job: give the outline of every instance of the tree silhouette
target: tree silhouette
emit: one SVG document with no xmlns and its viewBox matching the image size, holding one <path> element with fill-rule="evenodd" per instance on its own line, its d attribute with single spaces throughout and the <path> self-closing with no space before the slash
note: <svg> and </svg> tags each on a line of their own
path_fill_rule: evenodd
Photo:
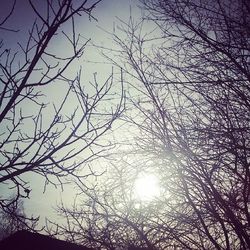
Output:
<svg viewBox="0 0 250 250">
<path fill-rule="evenodd" d="M 36 18 L 29 32 L 25 43 L 20 41 L 17 48 L 9 48 L 3 38 L 0 43 L 0 77 L 1 84 L 0 107 L 0 121 L 1 125 L 0 144 L 1 163 L 0 170 L 0 185 L 8 186 L 16 191 L 16 199 L 28 197 L 32 188 L 29 180 L 39 175 L 44 181 L 44 190 L 48 184 L 63 186 L 66 181 L 64 177 L 73 178 L 79 181 L 84 185 L 83 178 L 95 174 L 90 164 L 91 160 L 98 157 L 104 157 L 109 144 L 104 140 L 100 141 L 100 137 L 110 129 L 113 122 L 122 111 L 123 94 L 119 94 L 119 98 L 115 100 L 115 94 L 118 88 L 114 89 L 113 73 L 105 80 L 100 83 L 96 73 L 92 82 L 86 84 L 82 78 L 82 70 L 72 64 L 82 57 L 87 43 L 77 34 L 75 21 L 78 16 L 85 15 L 92 19 L 92 11 L 100 1 L 82 1 L 66 0 L 54 1 L 48 0 L 43 2 L 43 10 L 34 2 L 30 0 L 29 4 Z M 7 20 L 11 19 L 15 10 L 15 2 L 11 11 L 0 22 L 1 30 L 12 32 L 18 31 L 7 27 Z M 2 195 L 0 202 L 2 208 L 7 211 L 13 202 Z M 54 44 L 55 40 L 63 44 L 65 50 L 58 52 Z M 111 95 L 113 97 L 112 101 L 108 101 Z M 74 71 L 70 67 L 74 66 Z"/>
<path fill-rule="evenodd" d="M 93 238 L 99 236 L 104 246 L 107 242 L 109 250 L 119 246 L 122 238 L 124 245 L 130 237 L 158 249 L 250 249 L 250 217 L 249 210 L 250 176 L 249 171 L 250 135 L 250 71 L 249 67 L 250 55 L 250 6 L 248 1 L 243 0 L 237 1 L 150 0 L 144 2 L 145 17 L 137 23 L 131 16 L 128 23 L 122 22 L 120 28 L 124 35 L 114 34 L 114 38 L 120 47 L 120 60 L 109 57 L 115 64 L 122 67 L 132 88 L 129 99 L 131 106 L 127 110 L 127 121 L 138 133 L 130 143 L 130 148 L 124 150 L 122 159 L 126 156 L 126 161 L 119 160 L 113 170 L 125 174 L 126 178 L 118 174 L 110 186 L 105 181 L 101 188 L 86 198 L 90 202 L 63 211 L 67 219 L 75 221 L 74 228 L 64 228 L 64 233 L 68 232 L 81 238 L 79 232 L 92 232 Z M 163 194 L 153 202 L 136 207 L 136 202 L 129 196 L 125 205 L 125 196 L 130 193 L 136 173 L 150 170 L 158 174 Z M 112 236 L 117 232 L 122 232 L 118 238 Z M 134 229 L 138 228 L 143 230 L 130 230 L 131 222 Z M 102 241 L 103 231 L 108 233 Z M 135 171 L 131 173 L 131 165 Z M 96 224 L 94 218 L 100 221 Z"/>
<path fill-rule="evenodd" d="M 35 229 L 36 225 L 36 219 L 27 219 L 27 217 L 25 213 L 23 205 L 23 201 L 20 199 L 16 199 L 16 197 L 10 197 L 10 202 L 8 208 L 7 206 L 7 210 L 5 209 L 1 209 L 0 212 L 0 240 L 1 240 L 20 230 L 30 229 Z"/>
</svg>

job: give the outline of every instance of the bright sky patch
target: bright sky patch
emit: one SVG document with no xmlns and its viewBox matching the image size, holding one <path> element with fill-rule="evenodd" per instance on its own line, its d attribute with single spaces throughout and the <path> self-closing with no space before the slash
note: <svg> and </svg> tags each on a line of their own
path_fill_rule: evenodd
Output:
<svg viewBox="0 0 250 250">
<path fill-rule="evenodd" d="M 157 178 L 154 175 L 150 174 L 145 174 L 138 177 L 135 182 L 135 194 L 137 198 L 143 201 L 149 201 L 160 195 L 160 190 Z"/>
</svg>

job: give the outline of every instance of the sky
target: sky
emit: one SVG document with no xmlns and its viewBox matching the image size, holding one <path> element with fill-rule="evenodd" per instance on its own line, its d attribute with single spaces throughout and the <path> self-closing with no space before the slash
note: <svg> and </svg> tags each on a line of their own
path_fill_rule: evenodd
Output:
<svg viewBox="0 0 250 250">
<path fill-rule="evenodd" d="M 216 51 L 214 51 L 212 44 L 216 47 L 218 43 L 221 46 L 220 40 L 211 42 L 209 37 L 204 40 L 205 32 L 198 33 L 198 37 L 194 36 L 191 40 L 189 30 L 184 27 L 178 25 L 178 20 L 176 20 L 177 26 L 165 22 L 166 27 L 155 26 L 152 20 L 144 20 L 146 25 L 142 27 L 139 24 L 134 37 L 129 37 L 126 41 L 133 43 L 128 45 L 128 50 L 134 55 L 124 53 L 121 57 L 115 58 L 127 69 L 124 83 L 133 89 L 131 92 L 130 88 L 127 93 L 126 113 L 123 117 L 126 124 L 126 118 L 131 121 L 131 129 L 124 134 L 122 132 L 129 127 L 124 127 L 117 132 L 122 140 L 116 140 L 116 147 L 120 149 L 110 156 L 109 168 L 106 174 L 107 179 L 96 188 L 98 196 L 98 187 L 102 187 L 102 191 L 108 191 L 104 193 L 104 199 L 111 196 L 111 206 L 121 208 L 117 213 L 118 217 L 122 217 L 119 212 L 124 213 L 126 221 L 130 217 L 130 213 L 127 213 L 127 208 L 134 206 L 135 210 L 131 210 L 132 220 L 135 218 L 136 223 L 141 229 L 141 219 L 144 220 L 144 210 L 138 210 L 139 214 L 138 221 L 134 216 L 137 212 L 137 208 L 146 208 L 149 215 L 149 226 L 145 223 L 145 230 L 151 231 L 155 237 L 155 231 L 150 229 L 150 225 L 154 225 L 160 222 L 159 226 L 152 229 L 160 229 L 160 238 L 162 238 L 162 228 L 165 232 L 164 224 L 171 227 L 165 231 L 172 242 L 176 235 L 171 236 L 173 232 L 182 232 L 184 227 L 188 234 L 183 233 L 183 238 L 176 239 L 179 243 L 183 239 L 184 244 L 189 238 L 191 245 L 196 244 L 195 239 L 196 235 L 189 237 L 189 228 L 195 228 L 193 221 L 185 220 L 186 216 L 193 215 L 194 219 L 198 218 L 196 231 L 199 237 L 201 231 L 199 226 L 202 224 L 206 231 L 211 231 L 211 235 L 207 235 L 210 241 L 214 235 L 217 242 L 217 235 L 220 231 L 214 231 L 214 225 L 216 225 L 217 214 L 211 213 L 210 205 L 212 204 L 215 210 L 214 211 L 232 210 L 238 213 L 234 220 L 239 219 L 240 223 L 232 223 L 225 226 L 229 228 L 230 235 L 225 234 L 225 239 L 218 237 L 218 243 L 227 242 L 227 238 L 232 236 L 232 242 L 238 242 L 239 238 L 234 238 L 233 234 L 238 235 L 233 227 L 237 228 L 241 224 L 240 230 L 245 231 L 244 214 L 241 213 L 240 203 L 239 208 L 232 203 L 231 192 L 233 195 L 233 200 L 237 201 L 238 197 L 237 184 L 235 192 L 233 183 L 245 185 L 245 181 L 240 181 L 237 170 L 246 168 L 245 164 L 238 164 L 238 148 L 241 152 L 242 146 L 235 146 L 235 165 L 237 169 L 229 167 L 232 162 L 228 163 L 228 159 L 233 158 L 231 150 L 223 152 L 223 160 L 220 156 L 221 146 L 217 142 L 222 140 L 227 142 L 226 147 L 231 144 L 236 145 L 234 139 L 238 137 L 237 133 L 232 137 L 227 137 L 228 133 L 220 133 L 220 129 L 224 124 L 224 122 L 217 124 L 216 114 L 222 114 L 221 117 L 227 120 L 232 118 L 232 124 L 235 120 L 237 126 L 226 128 L 237 132 L 238 126 L 242 130 L 238 117 L 233 111 L 238 109 L 242 103 L 235 101 L 238 94 L 230 87 L 228 91 L 223 89 L 226 85 L 223 80 L 226 76 L 226 82 L 233 80 L 237 81 L 237 77 L 232 77 L 235 75 L 235 66 L 230 70 L 224 74 L 220 68 L 221 64 L 217 59 L 225 55 L 227 60 L 229 55 L 236 55 L 232 46 L 232 52 L 228 45 L 228 40 L 231 44 L 230 33 L 225 36 L 226 41 L 226 54 L 223 48 Z M 115 30 L 119 30 L 118 26 L 122 18 L 126 24 L 129 19 L 131 14 L 135 19 L 140 18 L 140 11 L 137 6 L 138 2 L 135 0 L 103 0 L 96 8 L 92 14 L 98 19 L 90 19 L 86 16 L 76 17 L 76 32 L 81 34 L 81 43 L 83 44 L 89 39 L 91 39 L 86 46 L 83 57 L 73 62 L 65 74 L 68 78 L 73 79 L 80 66 L 82 66 L 84 78 L 82 82 L 88 91 L 91 91 L 89 83 L 93 77 L 98 75 L 98 82 L 103 83 L 111 73 L 113 65 L 101 56 L 102 48 L 109 48 L 110 50 L 104 50 L 108 55 L 112 57 L 111 51 L 116 49 L 112 38 L 112 34 Z M 45 217 L 55 222 L 60 223 L 62 219 L 58 217 L 54 208 L 62 201 L 66 207 L 70 207 L 74 200 L 75 194 L 79 191 L 71 180 L 70 185 L 64 185 L 64 189 L 49 184 L 44 191 L 44 179 L 36 175 L 31 172 L 23 175 L 28 183 L 31 191 L 29 199 L 24 200 L 25 211 L 27 215 L 35 217 L 40 216 L 39 226 L 43 226 Z M 0 63 L 7 57 L 10 47 L 13 54 L 19 50 L 18 43 L 24 46 L 27 41 L 28 31 L 32 25 L 34 16 L 28 4 L 28 0 L 17 0 L 17 4 L 13 14 L 5 25 L 6 30 L 0 28 L 0 47 L 2 38 L 4 43 L 0 50 Z M 59 106 L 64 94 L 67 90 L 65 86 L 69 87 L 70 81 L 61 81 L 57 79 L 55 82 L 42 90 L 48 100 Z M 63 56 L 69 52 L 69 44 L 65 43 L 59 30 L 58 34 L 48 47 L 48 51 Z M 11 1 L 4 0 L 0 0 L 0 26 L 1 21 L 11 8 Z M 4 184 L 0 184 L 0 203 L 2 198 L 12 194 L 11 186 Z M 64 117 L 65 114 L 71 115 L 77 105 L 73 98 L 70 101 L 63 113 Z M 1 124 L 0 141 L 6 136 L 3 132 L 7 131 L 7 124 L 14 124 L 11 119 L 5 119 L 3 124 Z M 53 105 L 49 104 L 44 117 L 44 123 L 53 120 L 55 112 L 49 112 Z M 209 93 L 200 92 L 200 84 L 192 81 L 200 78 L 208 84 L 207 86 Z M 35 113 L 35 108 L 25 102 L 22 106 L 26 115 Z M 217 95 L 228 102 L 225 113 L 221 112 L 217 111 L 224 106 L 219 101 L 217 104 Z M 100 158 L 95 163 L 94 168 L 100 171 L 105 168 L 105 162 Z M 14 147 L 15 141 L 9 144 L 5 147 L 11 150 L 9 154 L 13 152 L 17 154 L 19 150 L 18 145 Z M 32 0 L 37 7 L 42 13 L 44 10 L 42 4 L 46 0 Z M 145 95 L 140 95 L 144 90 L 143 85 L 136 85 L 140 80 L 140 76 L 147 80 L 140 82 L 145 84 L 145 89 L 147 89 L 149 98 Z M 219 69 L 215 73 L 208 68 L 204 71 L 202 67 L 197 67 L 200 62 L 210 65 L 212 69 Z M 221 18 L 215 19 L 213 14 L 212 18 L 204 19 L 209 22 L 215 20 L 215 34 L 218 30 L 219 38 L 221 31 L 217 29 L 217 22 Z M 2 152 L 0 147 L 3 159 L 0 158 L 0 164 L 4 161 L 8 163 L 12 158 L 6 159 L 8 156 L 8 152 Z M 155 205 L 152 202 L 153 212 L 147 207 L 152 196 L 156 197 L 157 201 Z M 131 76 L 140 67 L 142 73 L 136 80 L 136 77 L 128 79 L 127 76 Z M 224 223 L 231 222 L 226 213 L 218 221 Z M 218 79 L 215 90 L 210 88 L 211 79 Z M 31 81 L 35 81 L 39 73 L 41 78 L 42 73 L 34 70 Z M 25 161 L 29 156 L 25 156 L 18 162 L 20 166 L 27 165 Z M 67 24 L 62 27 L 66 34 L 70 34 L 70 25 Z M 25 131 L 34 132 L 29 124 L 22 127 Z M 90 150 L 89 146 L 85 152 L 76 157 L 86 157 Z M 161 27 L 168 31 L 163 36 L 159 36 Z M 104 106 L 110 102 L 113 104 L 114 100 L 113 96 L 105 102 Z M 16 57 L 17 60 L 25 60 L 20 52 Z M 112 128 L 107 136 L 114 137 L 118 135 L 111 134 L 114 129 L 112 124 Z M 0 82 L 4 74 L 0 64 Z M 70 131 L 74 125 L 71 124 L 63 130 Z M 130 146 L 127 151 L 123 150 L 123 143 Z M 222 27 L 225 23 L 228 28 L 226 17 L 223 23 L 218 25 Z M 207 51 L 208 59 L 200 52 Z M 115 128 L 120 126 L 121 119 L 115 124 Z M 163 85 L 159 84 L 157 77 L 164 80 L 159 83 L 166 83 Z M 140 128 L 134 129 L 133 125 L 138 123 Z M 216 149 L 209 150 L 210 145 L 215 145 Z M 6 52 L 6 56 L 1 57 L 1 51 Z M 114 82 L 119 83 L 118 73 Z M 84 117 L 84 107 L 81 111 L 81 117 Z M 65 149 L 59 157 L 68 153 Z M 207 98 L 210 93 L 215 100 Z M 186 83 L 187 79 L 191 82 L 186 84 L 182 82 L 183 78 Z M 73 144 L 74 148 L 78 149 L 79 144 Z M 191 20 L 193 16 L 193 11 L 189 12 Z M 207 110 L 211 111 L 211 117 L 207 115 Z M 129 139 L 133 139 L 124 143 L 127 135 Z M 218 153 L 219 151 L 219 157 L 210 157 Z M 82 131 L 86 131 L 86 126 L 81 127 Z M 158 213 L 158 207 L 161 210 L 159 216 L 155 214 Z M 201 218 L 201 214 L 205 215 L 205 221 Z M 124 54 L 130 59 L 125 60 L 123 56 Z M 19 67 L 15 60 L 14 68 Z M 31 154 L 38 151 L 32 148 Z M 215 131 L 214 136 L 211 137 L 211 131 Z M 204 190 L 208 191 L 210 195 L 204 194 Z M 204 189 L 207 181 L 209 188 Z M 238 34 L 238 32 L 232 30 L 232 34 Z M 115 72 L 119 73 L 119 67 L 117 67 Z M 0 90 L 4 89 L 4 84 L 1 85 Z M 189 24 L 190 27 L 196 27 L 196 22 L 193 26 Z M 229 63 L 235 64 L 230 58 Z M 245 142 L 244 137 L 242 134 L 242 142 Z M 137 45 L 137 35 L 140 38 Z M 236 68 L 241 68 L 239 72 L 243 72 L 241 66 Z M 93 176 L 87 180 L 93 181 Z M 191 44 L 192 40 L 199 41 Z M 155 183 L 149 187 L 148 183 Z M 243 155 L 242 162 L 246 160 Z M 99 203 L 94 201 L 91 205 Z M 136 150 L 132 145 L 137 145 Z M 211 64 L 211 58 L 215 59 Z M 184 67 L 191 70 L 183 70 Z M 66 84 L 58 86 L 62 82 Z M 99 113 L 103 118 L 103 112 Z M 236 177 L 232 176 L 236 171 Z M 143 199 L 137 199 L 140 195 Z M 225 17 L 224 11 L 221 16 Z M 73 0 L 77 2 L 84 0 Z M 215 14 L 213 8 L 211 13 Z M 173 231 L 171 225 L 175 226 Z M 225 231 L 223 227 L 222 236 Z M 132 65 L 129 68 L 129 61 Z M 133 70 L 133 63 L 136 65 Z M 172 84 L 167 84 L 174 80 Z M 0 111 L 4 108 L 0 106 Z M 141 201 L 145 201 L 146 206 Z M 121 209 L 123 204 L 125 209 Z M 215 136 L 220 135 L 219 139 Z M 118 180 L 121 184 L 117 185 Z M 10 29 L 15 31 L 11 33 Z M 80 120 L 78 115 L 76 119 Z M 116 161 L 114 158 L 118 155 Z M 85 168 L 81 174 L 86 171 Z M 150 233 L 146 235 L 151 237 Z M 53 1 L 61 1 L 59 0 L 50 0 Z M 147 30 L 146 35 L 144 28 Z M 223 178 L 228 176 L 229 179 Z M 196 4 L 196 0 L 192 1 Z M 191 10 L 187 7 L 187 11 Z M 208 141 L 208 145 L 204 144 Z M 0 171 L 0 179 L 2 172 Z M 106 186 L 108 190 L 104 190 Z M 199 247 L 199 243 L 195 246 Z M 170 34 L 167 33 L 170 29 Z M 126 37 L 125 31 L 123 34 Z M 6 76 L 7 80 L 10 77 Z M 80 195 L 79 199 L 83 198 Z M 202 240 L 201 245 L 204 245 Z M 204 22 L 197 22 L 201 24 Z M 236 45 L 238 40 L 236 38 Z M 216 125 L 218 129 L 216 132 Z M 60 139 L 66 135 L 63 135 Z M 154 176 L 158 173 L 158 176 Z M 155 28 L 152 32 L 153 27 Z M 93 0 L 88 1 L 93 2 Z"/>
<path fill-rule="evenodd" d="M 97 20 L 90 20 L 85 17 L 78 18 L 77 23 L 77 31 L 86 39 L 91 39 L 91 41 L 87 47 L 82 61 L 77 63 L 82 65 L 87 79 L 92 77 L 93 73 L 97 72 L 101 79 L 105 79 L 110 74 L 112 67 L 111 65 L 103 63 L 104 59 L 96 48 L 92 46 L 92 44 L 112 48 L 113 45 L 111 37 L 103 30 L 105 30 L 111 33 L 119 22 L 117 18 L 119 18 L 125 21 L 128 20 L 131 11 L 133 16 L 139 15 L 140 11 L 137 6 L 139 1 L 133 0 L 104 0 L 99 3 L 93 13 Z M 45 194 L 43 188 L 44 181 L 38 177 L 34 177 L 32 174 L 28 174 L 27 178 L 31 181 L 32 190 L 30 195 L 30 199 L 25 200 L 24 204 L 26 213 L 35 217 L 39 215 L 41 226 L 46 216 L 53 219 L 55 215 L 53 208 L 62 200 L 68 202 L 68 203 L 73 202 L 73 197 L 72 192 L 74 192 L 73 186 L 65 186 L 63 193 L 60 188 L 48 187 Z M 17 43 L 25 44 L 29 28 L 31 27 L 34 19 L 34 15 L 28 3 L 28 0 L 17 0 L 13 14 L 4 27 L 7 29 L 12 29 L 18 32 L 12 32 L 5 30 L 0 30 L 0 39 L 4 37 L 4 48 L 18 50 Z M 0 17 L 0 21 L 11 9 L 13 1 L 7 1 L 1 0 Z M 56 39 L 54 42 L 52 49 L 59 51 L 65 51 L 65 45 Z M 60 99 L 60 93 L 54 93 L 53 88 L 48 91 L 48 95 L 52 94 L 54 99 Z M 11 192 L 7 186 L 0 186 L 0 194 Z M 33 2 L 35 3 L 39 10 L 44 11 L 40 1 L 34 0 Z M 33 111 L 30 107 L 26 107 L 28 113 Z M 71 73 L 74 74 L 74 66 Z M 67 26 L 63 29 L 68 30 Z"/>
<path fill-rule="evenodd" d="M 127 20 L 129 16 L 130 8 L 131 8 L 133 15 L 138 14 L 138 0 L 102 0 L 95 8 L 92 13 L 97 20 L 90 20 L 85 16 L 78 18 L 80 25 L 81 34 L 87 38 L 94 40 L 98 39 L 101 44 L 104 37 L 101 31 L 98 26 L 109 31 L 112 31 L 114 26 L 117 22 L 117 17 L 122 19 Z M 18 35 L 18 39 L 19 41 L 26 38 L 28 29 L 32 25 L 34 18 L 34 13 L 28 3 L 28 0 L 17 0 L 15 7 L 14 12 L 11 18 L 9 18 L 4 27 L 10 29 L 19 30 Z M 11 10 L 13 2 L 12 0 L 8 1 L 1 0 L 0 17 L 5 17 L 7 13 Z M 17 37 L 15 33 L 11 32 L 5 32 L 1 30 L 1 36 L 5 35 L 5 39 L 8 38 L 8 45 L 14 45 L 17 41 Z M 39 0 L 32 0 L 34 4 L 39 10 L 44 11 L 44 7 Z M 94 0 L 88 0 L 91 4 Z"/>
</svg>

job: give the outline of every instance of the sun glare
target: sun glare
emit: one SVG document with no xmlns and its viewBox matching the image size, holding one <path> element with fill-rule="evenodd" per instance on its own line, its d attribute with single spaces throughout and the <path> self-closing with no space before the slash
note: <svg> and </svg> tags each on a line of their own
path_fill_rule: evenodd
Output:
<svg viewBox="0 0 250 250">
<path fill-rule="evenodd" d="M 137 198 L 143 201 L 149 201 L 160 195 L 160 190 L 157 178 L 153 175 L 152 174 L 149 174 L 138 177 L 138 179 L 136 179 L 135 184 L 135 194 Z"/>
</svg>

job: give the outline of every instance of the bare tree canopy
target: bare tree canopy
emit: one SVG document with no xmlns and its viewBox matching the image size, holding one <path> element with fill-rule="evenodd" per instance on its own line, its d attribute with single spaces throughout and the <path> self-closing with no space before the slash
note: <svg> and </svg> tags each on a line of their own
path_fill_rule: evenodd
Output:
<svg viewBox="0 0 250 250">
<path fill-rule="evenodd" d="M 29 5 L 36 18 L 28 33 L 25 42 L 18 42 L 18 48 L 9 48 L 3 37 L 0 43 L 0 80 L 1 84 L 0 103 L 0 121 L 1 125 L 0 144 L 1 163 L 0 168 L 0 180 L 1 186 L 8 186 L 14 192 L 17 199 L 28 197 L 32 189 L 30 180 L 39 175 L 44 181 L 44 189 L 47 184 L 58 185 L 63 185 L 65 181 L 64 177 L 78 179 L 84 186 L 83 177 L 95 174 L 89 163 L 95 158 L 105 156 L 105 152 L 109 146 L 108 142 L 99 138 L 111 128 L 112 123 L 121 114 L 123 101 L 122 78 L 115 87 L 112 71 L 107 80 L 100 80 L 95 73 L 90 83 L 86 83 L 79 64 L 75 64 L 83 55 L 87 42 L 78 35 L 75 20 L 83 15 L 93 20 L 92 11 L 100 1 L 84 1 L 64 0 L 54 1 L 48 0 L 43 2 L 44 7 L 41 11 L 36 2 L 30 0 Z M 0 21 L 0 30 L 19 33 L 14 29 L 8 27 L 7 22 L 12 16 L 15 11 L 15 1 L 13 7 Z M 0 199 L 1 208 L 7 212 L 13 201 L 3 195 Z M 65 47 L 65 51 L 57 51 L 55 41 L 60 41 Z"/>
<path fill-rule="evenodd" d="M 82 204 L 76 203 L 73 209 L 61 207 L 60 211 L 68 220 L 68 225 L 61 228 L 62 232 L 75 241 L 83 242 L 107 249 L 118 249 L 136 242 L 138 246 L 158 249 L 250 249 L 250 215 L 249 211 L 250 179 L 249 167 L 250 143 L 250 1 L 242 0 L 237 1 L 157 0 L 144 0 L 143 5 L 145 17 L 137 23 L 131 16 L 128 23 L 122 22 L 120 28 L 124 35 L 114 34 L 114 39 L 120 47 L 120 60 L 109 57 L 113 62 L 123 68 L 132 89 L 127 102 L 131 104 L 126 113 L 127 122 L 139 133 L 130 144 L 113 167 L 111 176 L 102 186 L 82 197 Z M 158 176 L 162 194 L 150 202 L 140 202 L 132 195 L 135 179 L 139 172 L 152 171 Z M 149 26 L 152 30 L 144 29 Z"/>
</svg>

